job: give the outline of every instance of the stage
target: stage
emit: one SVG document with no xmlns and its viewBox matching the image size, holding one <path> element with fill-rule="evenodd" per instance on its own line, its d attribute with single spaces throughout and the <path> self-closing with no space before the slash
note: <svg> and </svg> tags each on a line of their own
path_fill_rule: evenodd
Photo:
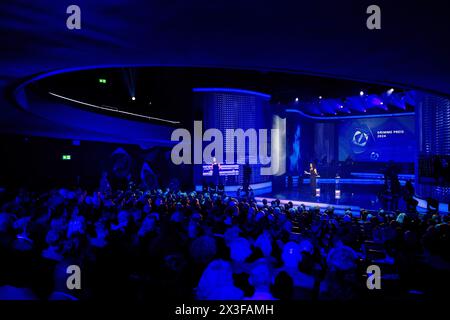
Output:
<svg viewBox="0 0 450 320">
<path fill-rule="evenodd" d="M 350 208 L 354 214 L 359 213 L 360 209 L 377 210 L 383 207 L 378 196 L 383 190 L 384 187 L 381 179 L 340 179 L 337 185 L 335 179 L 320 179 L 319 186 L 320 189 L 319 196 L 312 197 L 308 179 L 304 179 L 300 187 L 295 186 L 284 190 L 264 194 L 255 198 L 259 204 L 263 199 L 267 199 L 269 202 L 278 198 L 283 204 L 291 201 L 296 206 L 303 204 L 308 207 L 318 206 L 322 209 L 332 205 L 335 209 L 335 212 L 342 215 L 346 209 Z M 399 210 L 405 210 L 406 206 L 402 198 L 399 201 Z M 336 190 L 339 190 L 338 197 L 336 197 Z"/>
</svg>

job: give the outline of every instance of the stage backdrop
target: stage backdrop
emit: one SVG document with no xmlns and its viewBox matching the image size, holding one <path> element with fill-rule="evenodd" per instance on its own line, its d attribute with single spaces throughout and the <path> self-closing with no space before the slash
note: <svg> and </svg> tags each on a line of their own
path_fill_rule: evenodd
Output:
<svg viewBox="0 0 450 320">
<path fill-rule="evenodd" d="M 268 129 L 272 128 L 272 121 L 273 111 L 269 103 L 270 96 L 262 93 L 232 88 L 195 88 L 194 106 L 196 110 L 200 110 L 203 114 L 202 119 L 197 120 L 203 120 L 203 132 L 210 128 L 215 128 L 220 130 L 224 135 L 224 144 L 227 143 L 225 132 L 226 129 L 243 129 L 244 131 L 251 128 L 256 129 Z M 243 182 L 243 165 L 238 165 L 236 173 L 224 176 L 221 179 L 225 186 L 242 186 Z M 261 176 L 260 171 L 261 165 L 252 163 L 251 184 L 270 185 L 271 190 L 272 176 Z M 212 177 L 205 175 L 203 165 L 210 165 L 207 162 L 202 165 L 195 165 L 194 173 L 194 181 L 196 185 L 200 185 L 204 182 L 208 183 L 213 182 Z M 257 150 L 248 150 L 248 143 L 247 141 L 246 157 L 257 154 Z M 268 142 L 271 143 L 270 135 L 268 135 Z M 234 152 L 238 151 L 236 144 Z M 232 150 L 224 150 L 224 157 L 226 152 Z M 205 147 L 209 142 L 204 144 Z"/>
<path fill-rule="evenodd" d="M 386 162 L 393 161 L 401 163 L 406 162 L 414 162 L 416 151 L 415 126 L 414 116 L 392 116 L 354 119 L 342 120 L 339 124 L 339 160 L 344 161 L 349 158 L 356 162 Z"/>
<path fill-rule="evenodd" d="M 287 132 L 286 137 L 287 141 L 286 145 L 287 153 L 287 175 L 296 176 L 302 176 L 303 171 L 306 170 L 309 162 L 315 160 L 314 140 L 315 132 L 315 126 L 314 122 L 295 113 L 286 113 L 287 125 Z"/>
</svg>

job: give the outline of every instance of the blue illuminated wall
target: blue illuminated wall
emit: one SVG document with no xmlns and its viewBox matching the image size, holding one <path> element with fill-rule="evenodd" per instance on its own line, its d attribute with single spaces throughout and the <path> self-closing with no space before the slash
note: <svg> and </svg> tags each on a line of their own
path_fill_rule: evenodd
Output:
<svg viewBox="0 0 450 320">
<path fill-rule="evenodd" d="M 446 98 L 422 93 L 418 97 L 419 102 L 416 108 L 416 119 L 418 131 L 418 142 L 419 146 L 418 159 L 418 165 L 416 165 L 416 191 L 417 195 L 423 198 L 431 197 L 443 202 L 450 203 L 450 179 L 449 175 L 450 171 L 449 166 L 450 162 L 450 100 Z M 441 171 L 436 169 L 437 163 L 441 165 Z"/>
<path fill-rule="evenodd" d="M 203 113 L 203 130 L 214 128 L 218 129 L 224 134 L 224 144 L 227 144 L 225 129 L 243 129 L 244 131 L 251 128 L 257 129 L 268 129 L 272 128 L 272 113 L 269 103 L 270 96 L 262 93 L 238 89 L 224 88 L 197 88 L 193 90 L 195 94 L 195 99 L 194 103 L 196 107 L 201 109 Z M 270 181 L 270 177 L 260 175 L 260 169 L 261 165 L 253 163 L 252 168 L 251 184 L 267 182 Z M 224 185 L 242 185 L 243 181 L 243 171 L 241 165 L 238 176 L 229 176 L 223 179 Z M 246 155 L 247 159 L 258 154 L 258 149 L 250 150 L 247 142 Z M 196 184 L 202 183 L 198 179 L 202 179 L 199 166 L 195 167 L 195 178 Z M 227 151 L 228 152 L 232 150 L 224 150 L 224 158 Z M 268 134 L 268 141 L 270 144 L 270 134 Z M 237 147 L 235 144 L 235 152 Z"/>
<path fill-rule="evenodd" d="M 416 154 L 415 125 L 414 115 L 395 116 L 391 116 L 341 120 L 339 127 L 339 160 L 344 161 L 349 157 L 356 162 L 384 162 L 393 161 L 398 163 L 413 162 Z"/>
</svg>

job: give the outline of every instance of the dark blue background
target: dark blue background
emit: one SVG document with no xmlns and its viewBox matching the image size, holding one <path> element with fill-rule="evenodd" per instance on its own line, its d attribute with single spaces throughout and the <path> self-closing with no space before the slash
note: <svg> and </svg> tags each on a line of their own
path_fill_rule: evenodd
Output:
<svg viewBox="0 0 450 320">
<path fill-rule="evenodd" d="M 386 162 L 391 160 L 398 162 L 413 162 L 415 157 L 416 143 L 414 132 L 414 116 L 402 116 L 400 117 L 371 118 L 343 120 L 339 125 L 339 160 L 344 161 L 349 155 L 355 161 L 371 161 Z M 361 130 L 369 134 L 368 142 L 364 148 L 355 147 L 352 142 L 354 134 L 356 130 Z M 386 138 L 378 138 L 376 132 L 380 130 L 404 130 L 404 134 L 388 134 Z M 377 160 L 370 157 L 372 152 L 378 153 L 379 157 Z"/>
</svg>

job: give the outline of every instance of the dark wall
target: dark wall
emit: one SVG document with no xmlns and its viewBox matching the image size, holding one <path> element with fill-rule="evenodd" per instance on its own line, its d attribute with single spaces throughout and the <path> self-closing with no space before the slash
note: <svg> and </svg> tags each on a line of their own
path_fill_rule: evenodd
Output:
<svg viewBox="0 0 450 320">
<path fill-rule="evenodd" d="M 170 160 L 170 149 L 161 147 L 144 150 L 135 145 L 125 145 L 87 141 L 78 141 L 8 135 L 1 135 L 0 140 L 0 186 L 16 189 L 22 187 L 26 187 L 35 190 L 44 190 L 55 187 L 72 187 L 79 186 L 92 190 L 98 187 L 102 171 L 110 171 L 113 165 L 111 155 L 117 148 L 122 148 L 130 157 L 130 174 L 137 183 L 140 179 L 140 171 L 145 160 L 154 171 L 160 186 L 167 185 L 173 177 L 177 177 L 186 188 L 192 184 L 192 173 L 188 172 L 183 168 L 173 165 Z M 70 161 L 62 160 L 62 155 L 71 155 Z"/>
</svg>

